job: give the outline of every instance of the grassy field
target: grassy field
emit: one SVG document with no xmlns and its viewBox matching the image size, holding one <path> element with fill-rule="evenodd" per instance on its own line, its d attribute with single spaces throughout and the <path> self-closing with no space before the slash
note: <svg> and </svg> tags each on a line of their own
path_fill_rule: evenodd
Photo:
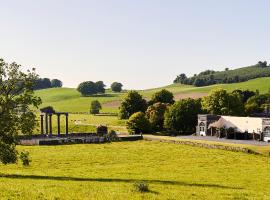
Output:
<svg viewBox="0 0 270 200">
<path fill-rule="evenodd" d="M 74 133 L 83 132 L 81 133 L 88 132 L 96 132 L 96 127 L 100 125 L 103 125 L 108 126 L 109 130 L 114 130 L 118 132 L 127 132 L 125 125 L 125 120 L 119 120 L 117 116 L 104 116 L 100 115 L 80 114 L 69 114 L 69 133 Z M 53 116 L 52 120 L 53 126 L 52 125 L 53 131 L 53 133 L 57 133 L 57 116 Z M 60 117 L 61 129 L 61 133 L 65 133 L 66 129 L 65 128 L 65 116 Z M 35 131 L 35 133 L 40 133 L 40 129 L 38 125 Z"/>
<path fill-rule="evenodd" d="M 93 100 L 98 100 L 102 103 L 103 107 L 102 112 L 117 113 L 120 102 L 126 94 L 126 92 L 120 93 L 113 93 L 109 91 L 105 94 L 100 96 L 85 97 L 81 97 L 79 93 L 76 89 L 68 88 L 52 88 L 54 89 L 40 90 L 35 93 L 42 98 L 43 102 L 42 107 L 52 105 L 57 111 L 76 112 L 89 112 L 90 102 Z M 246 82 L 231 84 L 223 84 L 204 87 L 196 87 L 185 85 L 178 84 L 174 84 L 164 87 L 152 89 L 142 91 L 138 91 L 146 98 L 150 98 L 152 94 L 159 90 L 164 88 L 169 90 L 174 93 L 176 99 L 180 98 L 191 97 L 199 97 L 203 95 L 207 95 L 208 92 L 215 88 L 221 87 L 226 89 L 230 91 L 237 89 L 245 89 L 254 90 L 258 89 L 261 93 L 265 93 L 269 91 L 270 85 L 270 77 L 264 78 L 254 79 Z"/>
<path fill-rule="evenodd" d="M 156 141 L 158 140 L 161 141 L 172 141 L 170 142 L 178 141 L 182 141 L 195 142 L 201 144 L 219 145 L 224 146 L 229 146 L 246 148 L 251 150 L 255 152 L 264 156 L 270 156 L 270 145 L 263 146 L 247 144 L 240 144 L 230 143 L 230 140 L 227 140 L 227 142 L 208 141 L 206 140 L 195 140 L 185 139 L 177 137 L 166 136 L 148 135 L 144 135 L 144 138 Z"/>
<path fill-rule="evenodd" d="M 270 158 L 266 157 L 228 151 L 208 149 L 183 145 L 154 142 L 141 141 L 135 142 L 83 145 L 55 146 L 19 146 L 18 150 L 28 150 L 31 154 L 33 161 L 30 166 L 25 168 L 21 164 L 9 165 L 0 165 L 0 199 L 120 199 L 234 199 L 269 199 L 270 192 L 269 187 L 270 178 L 269 174 L 270 168 Z M 143 181 L 149 184 L 150 192 L 142 194 L 134 190 L 133 183 Z"/>
</svg>

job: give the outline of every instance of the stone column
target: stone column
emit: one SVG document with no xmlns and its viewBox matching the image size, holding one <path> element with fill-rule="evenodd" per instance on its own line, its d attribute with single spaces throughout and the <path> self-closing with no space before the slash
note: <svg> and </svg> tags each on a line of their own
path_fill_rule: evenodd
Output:
<svg viewBox="0 0 270 200">
<path fill-rule="evenodd" d="M 50 137 L 52 137 L 52 114 L 49 114 L 49 125 Z"/>
<path fill-rule="evenodd" d="M 60 138 L 61 128 L 60 119 L 60 115 L 58 112 L 57 117 L 58 131 L 58 135 Z"/>
<path fill-rule="evenodd" d="M 44 132 L 44 116 L 42 113 L 40 116 L 40 123 L 41 133 L 43 136 Z"/>
<path fill-rule="evenodd" d="M 48 114 L 46 112 L 45 117 L 45 130 L 47 136 L 48 134 Z"/>
<path fill-rule="evenodd" d="M 68 113 L 66 113 L 66 135 L 68 135 L 68 131 L 69 127 L 68 124 L 69 126 L 68 121 Z"/>
</svg>

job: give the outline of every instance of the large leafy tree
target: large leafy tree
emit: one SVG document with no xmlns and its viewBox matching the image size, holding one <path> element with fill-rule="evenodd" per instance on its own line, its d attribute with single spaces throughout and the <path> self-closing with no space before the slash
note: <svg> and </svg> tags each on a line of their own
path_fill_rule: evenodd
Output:
<svg viewBox="0 0 270 200">
<path fill-rule="evenodd" d="M 233 115 L 240 116 L 244 115 L 244 105 L 242 101 L 242 96 L 237 93 L 230 93 L 223 89 L 213 89 L 208 96 L 203 98 L 202 101 L 202 108 L 208 112 L 208 113 L 222 115 Z"/>
<path fill-rule="evenodd" d="M 96 84 L 96 87 L 97 93 L 105 93 L 105 89 L 106 85 L 102 82 L 104 81 L 98 81 L 94 84 Z"/>
<path fill-rule="evenodd" d="M 150 104 L 159 103 L 157 102 L 164 103 L 173 104 L 174 102 L 174 97 L 173 93 L 172 93 L 169 91 L 165 89 L 163 89 L 159 91 L 155 93 L 154 93 L 151 99 Z"/>
<path fill-rule="evenodd" d="M 122 90 L 123 85 L 121 83 L 117 82 L 113 82 L 111 85 L 111 90 L 114 92 L 121 92 Z"/>
<path fill-rule="evenodd" d="M 197 122 L 197 115 L 202 112 L 201 111 L 201 104 L 200 99 L 193 99 L 189 98 L 187 99 L 183 99 L 174 103 L 166 112 L 165 114 L 164 127 L 170 131 L 184 134 L 189 133 L 194 133 Z"/>
<path fill-rule="evenodd" d="M 83 96 L 87 96 L 95 94 L 97 94 L 97 87 L 95 83 L 91 81 L 88 81 L 80 83 L 77 89 L 81 94 Z"/>
<path fill-rule="evenodd" d="M 127 123 L 127 128 L 130 134 L 148 133 L 151 129 L 150 124 L 148 120 L 143 112 L 136 112 L 130 117 Z"/>
<path fill-rule="evenodd" d="M 127 119 L 133 114 L 137 112 L 145 112 L 145 111 L 147 108 L 147 103 L 145 99 L 143 99 L 142 95 L 141 95 L 136 91 L 129 91 L 127 95 L 121 103 L 120 109 L 119 111 L 119 115 L 120 119 Z"/>
<path fill-rule="evenodd" d="M 35 69 L 29 70 L 26 73 L 21 71 L 20 65 L 14 63 L 8 64 L 2 59 L 0 59 L 0 162 L 6 164 L 11 163 L 15 163 L 17 160 L 16 142 L 16 138 L 18 134 L 32 134 L 36 124 L 34 112 L 31 109 L 32 106 L 37 107 L 41 104 L 41 99 L 35 96 L 33 91 L 35 83 L 38 77 L 36 73 L 35 74 Z"/>
<path fill-rule="evenodd" d="M 51 80 L 51 87 L 53 88 L 62 87 L 63 84 L 61 80 L 56 79 L 52 79 L 54 80 Z"/>
<path fill-rule="evenodd" d="M 166 111 L 168 108 L 168 104 L 158 102 L 148 107 L 146 112 L 146 116 L 150 123 L 151 124 L 152 130 L 157 131 L 162 131 L 163 129 L 164 119 L 164 115 Z"/>
</svg>

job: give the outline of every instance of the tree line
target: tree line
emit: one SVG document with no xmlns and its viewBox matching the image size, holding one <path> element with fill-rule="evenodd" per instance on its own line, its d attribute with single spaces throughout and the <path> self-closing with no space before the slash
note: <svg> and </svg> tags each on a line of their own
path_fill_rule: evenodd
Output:
<svg viewBox="0 0 270 200">
<path fill-rule="evenodd" d="M 202 86 L 206 86 L 215 84 L 230 83 L 235 83 L 242 82 L 257 78 L 264 77 L 269 77 L 270 75 L 270 65 L 268 65 L 266 61 L 262 62 L 261 61 L 254 65 L 250 66 L 236 69 L 234 70 L 229 70 L 229 68 L 225 68 L 225 70 L 223 71 L 206 70 L 198 74 L 194 74 L 193 76 L 189 77 L 185 76 L 187 75 L 183 73 L 179 75 L 178 75 L 174 81 L 174 83 L 178 83 L 197 86 L 198 87 Z"/>
<path fill-rule="evenodd" d="M 152 96 L 151 100 L 147 102 L 137 91 L 130 91 L 121 103 L 119 110 L 119 117 L 122 119 L 128 119 L 127 128 L 130 133 L 139 133 L 160 132 L 178 134 L 188 134 L 196 132 L 197 118 L 197 114 L 213 114 L 220 115 L 243 116 L 249 116 L 255 113 L 259 113 L 270 110 L 270 93 L 266 94 L 259 94 L 258 90 L 257 92 L 246 90 L 236 90 L 232 92 L 227 92 L 229 91 L 219 88 L 221 89 L 215 89 L 210 92 L 208 96 L 197 99 L 191 99 L 191 98 L 175 101 L 172 93 L 164 89 L 156 93 Z"/>
<path fill-rule="evenodd" d="M 39 79 L 35 80 L 34 86 L 34 90 L 46 89 L 51 88 L 55 88 L 62 87 L 63 85 L 62 81 L 58 79 L 52 79 L 52 80 L 48 78 L 37 78 Z"/>
<path fill-rule="evenodd" d="M 99 94 L 104 94 L 105 92 L 105 88 L 106 86 L 103 81 L 99 81 L 95 82 L 91 81 L 87 81 L 80 83 L 78 87 L 77 86 L 77 91 L 79 91 L 80 92 L 82 96 L 89 96 Z M 117 82 L 113 82 L 111 85 L 111 90 L 114 92 L 121 92 L 122 90 L 123 85 L 121 83 Z"/>
</svg>

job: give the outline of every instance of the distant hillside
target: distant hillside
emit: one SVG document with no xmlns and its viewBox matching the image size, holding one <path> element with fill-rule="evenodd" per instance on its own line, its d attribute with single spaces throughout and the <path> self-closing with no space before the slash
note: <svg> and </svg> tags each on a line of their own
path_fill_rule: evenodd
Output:
<svg viewBox="0 0 270 200">
<path fill-rule="evenodd" d="M 184 74 L 180 74 L 174 81 L 174 83 L 180 83 L 189 85 L 193 85 L 198 87 L 211 85 L 218 84 L 235 83 L 244 82 L 253 79 L 263 77 L 270 77 L 270 66 L 268 66 L 266 61 L 264 62 L 258 62 L 258 64 L 246 67 L 238 68 L 239 69 L 230 70 L 227 68 L 223 71 L 221 71 L 207 70 L 200 73 L 191 77 L 186 77 L 186 75 Z"/>
<path fill-rule="evenodd" d="M 102 112 L 106 112 L 117 113 L 120 103 L 126 94 L 126 92 L 118 93 L 114 93 L 110 91 L 106 91 L 104 95 L 93 96 L 89 97 L 81 97 L 79 92 L 75 89 L 71 88 L 53 88 L 49 89 L 40 90 L 36 91 L 36 95 L 40 96 L 44 102 L 41 107 L 48 106 L 53 106 L 57 111 L 78 112 L 88 112 L 90 107 L 90 102 L 94 100 L 99 100 L 102 105 Z M 238 89 L 248 89 L 253 91 L 258 90 L 262 93 L 268 92 L 270 87 L 270 77 L 265 78 L 260 78 L 251 80 L 246 82 L 229 84 L 220 84 L 202 87 L 196 87 L 189 85 L 178 84 L 174 84 L 164 87 L 146 90 L 139 91 L 145 98 L 149 99 L 152 94 L 164 88 L 170 91 L 174 94 L 176 100 L 189 97 L 194 98 L 201 97 L 207 95 L 210 90 L 220 87 L 232 91 Z"/>
</svg>

